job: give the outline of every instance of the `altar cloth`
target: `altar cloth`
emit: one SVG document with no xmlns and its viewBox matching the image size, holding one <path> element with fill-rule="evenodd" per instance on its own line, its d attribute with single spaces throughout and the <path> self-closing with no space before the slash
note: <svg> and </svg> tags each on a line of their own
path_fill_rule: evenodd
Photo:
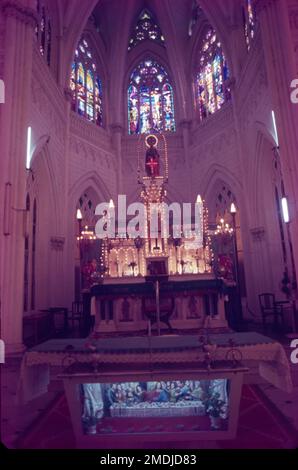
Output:
<svg viewBox="0 0 298 470">
<path fill-rule="evenodd" d="M 144 364 L 178 364 L 183 365 L 204 362 L 205 354 L 201 347 L 200 337 L 193 335 L 181 336 L 167 335 L 157 337 L 130 337 L 106 338 L 94 340 L 84 339 L 55 339 L 47 341 L 26 352 L 22 361 L 20 379 L 18 387 L 18 400 L 24 403 L 46 392 L 50 379 L 49 371 L 51 366 L 63 367 L 68 359 L 72 359 L 82 363 L 97 363 L 115 365 L 121 365 L 132 364 L 136 366 Z M 252 332 L 237 333 L 209 334 L 210 343 L 216 345 L 213 355 L 214 362 L 226 360 L 228 352 L 231 348 L 231 341 L 240 352 L 243 365 L 249 367 L 252 363 L 258 366 L 258 371 L 260 376 L 278 388 L 287 392 L 292 392 L 292 381 L 288 359 L 281 344 L 261 334 Z M 92 343 L 92 350 L 88 348 Z"/>
</svg>

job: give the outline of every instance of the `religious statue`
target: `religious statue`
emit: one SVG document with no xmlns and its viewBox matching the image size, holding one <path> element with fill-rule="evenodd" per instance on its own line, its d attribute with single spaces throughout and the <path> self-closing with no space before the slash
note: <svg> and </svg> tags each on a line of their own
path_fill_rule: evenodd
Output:
<svg viewBox="0 0 298 470">
<path fill-rule="evenodd" d="M 101 389 L 101 385 L 97 383 L 88 383 L 82 385 L 81 388 L 83 406 L 82 419 L 87 434 L 96 434 L 96 427 L 99 421 L 103 416 L 103 401 Z"/>
<path fill-rule="evenodd" d="M 197 310 L 197 301 L 195 297 L 194 296 L 190 296 L 190 298 L 188 302 L 188 311 L 187 318 L 194 319 L 198 317 Z"/>
<path fill-rule="evenodd" d="M 145 164 L 145 168 L 147 176 L 154 177 L 159 176 L 159 159 L 160 157 L 156 147 L 157 147 L 158 140 L 156 136 L 152 135 L 149 135 L 146 139 L 146 144 L 148 148 L 146 152 Z"/>
</svg>

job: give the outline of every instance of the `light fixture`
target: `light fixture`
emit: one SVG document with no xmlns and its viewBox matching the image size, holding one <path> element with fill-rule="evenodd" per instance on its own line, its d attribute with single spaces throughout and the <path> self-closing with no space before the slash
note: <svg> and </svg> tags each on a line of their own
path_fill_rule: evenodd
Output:
<svg viewBox="0 0 298 470">
<path fill-rule="evenodd" d="M 115 207 L 113 199 L 110 199 L 109 204 L 109 209 L 113 209 Z"/>
<path fill-rule="evenodd" d="M 272 109 L 272 118 L 273 126 L 275 137 L 276 146 L 279 147 L 279 142 L 277 130 L 275 115 L 274 111 Z"/>
<path fill-rule="evenodd" d="M 233 202 L 231 205 L 230 209 L 230 213 L 232 214 L 236 214 L 237 210 L 235 203 Z"/>
<path fill-rule="evenodd" d="M 76 218 L 78 221 L 82 220 L 83 216 L 82 215 L 81 209 L 79 208 L 78 207 L 76 214 Z"/>
<path fill-rule="evenodd" d="M 288 202 L 287 197 L 283 196 L 285 197 L 282 197 L 281 202 L 283 217 L 285 223 L 289 223 L 290 219 L 289 217 Z"/>
<path fill-rule="evenodd" d="M 29 170 L 30 170 L 31 158 L 31 144 L 32 130 L 30 126 L 29 126 L 27 130 L 27 143 L 26 160 L 26 169 Z"/>
<path fill-rule="evenodd" d="M 225 221 L 222 217 L 220 220 L 220 223 L 218 224 L 214 233 L 216 235 L 223 235 L 227 234 L 231 235 L 233 232 L 234 231 L 232 227 L 227 223 L 225 223 Z"/>
<path fill-rule="evenodd" d="M 196 201 L 197 204 L 201 204 L 202 202 L 202 198 L 200 194 L 198 194 Z"/>
</svg>

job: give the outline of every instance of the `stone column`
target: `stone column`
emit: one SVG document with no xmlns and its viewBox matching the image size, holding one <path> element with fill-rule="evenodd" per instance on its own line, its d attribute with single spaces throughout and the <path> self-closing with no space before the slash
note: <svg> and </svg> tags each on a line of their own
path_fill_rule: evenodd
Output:
<svg viewBox="0 0 298 470">
<path fill-rule="evenodd" d="M 271 94 L 272 102 L 272 106 L 276 117 L 279 140 L 281 164 L 286 194 L 288 196 L 291 221 L 290 226 L 291 236 L 293 241 L 298 240 L 298 166 L 297 159 L 298 137 L 298 105 L 291 103 L 290 96 L 291 90 L 290 86 L 291 82 L 296 76 L 294 51 L 291 38 L 288 5 L 286 0 L 258 0 L 256 3 L 256 10 L 262 38 L 269 90 Z M 296 267 L 298 266 L 298 246 L 296 242 L 293 248 Z"/>
<path fill-rule="evenodd" d="M 6 193 L 6 198 L 1 198 L 1 215 L 5 212 L 5 226 L 1 224 L 1 279 L 1 338 L 5 341 L 7 353 L 23 350 L 22 339 L 24 265 L 24 218 L 26 179 L 26 158 L 27 128 L 30 124 L 29 119 L 30 94 L 31 83 L 33 38 L 36 19 L 33 0 L 12 0 L 1 2 L 0 11 L 3 18 L 5 31 L 4 38 L 4 58 L 3 77 L 6 89 L 5 104 L 1 106 L 1 194 Z"/>
<path fill-rule="evenodd" d="M 187 173 L 190 184 L 189 183 L 188 193 L 189 201 L 191 202 L 193 197 L 192 190 L 192 180 L 190 166 L 190 157 L 189 153 L 190 141 L 190 135 L 191 121 L 185 119 L 179 122 L 179 124 L 182 130 L 183 141 L 184 155 Z M 197 196 L 196 194 L 195 197 Z"/>
<path fill-rule="evenodd" d="M 123 185 L 122 162 L 122 151 L 121 147 L 122 141 L 123 128 L 121 124 L 119 123 L 115 123 L 110 126 L 112 133 L 112 143 L 114 147 L 115 151 L 117 166 L 117 188 L 118 194 L 122 194 L 123 192 Z"/>
</svg>

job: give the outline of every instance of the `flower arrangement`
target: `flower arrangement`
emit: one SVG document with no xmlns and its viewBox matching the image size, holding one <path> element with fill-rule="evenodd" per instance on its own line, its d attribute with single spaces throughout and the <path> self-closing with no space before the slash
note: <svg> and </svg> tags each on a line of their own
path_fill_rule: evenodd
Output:
<svg viewBox="0 0 298 470">
<path fill-rule="evenodd" d="M 220 399 L 220 394 L 217 392 L 213 394 L 208 394 L 207 397 L 204 402 L 205 410 L 208 415 L 214 418 L 219 418 L 223 417 L 224 413 L 225 403 L 224 401 Z"/>
</svg>

